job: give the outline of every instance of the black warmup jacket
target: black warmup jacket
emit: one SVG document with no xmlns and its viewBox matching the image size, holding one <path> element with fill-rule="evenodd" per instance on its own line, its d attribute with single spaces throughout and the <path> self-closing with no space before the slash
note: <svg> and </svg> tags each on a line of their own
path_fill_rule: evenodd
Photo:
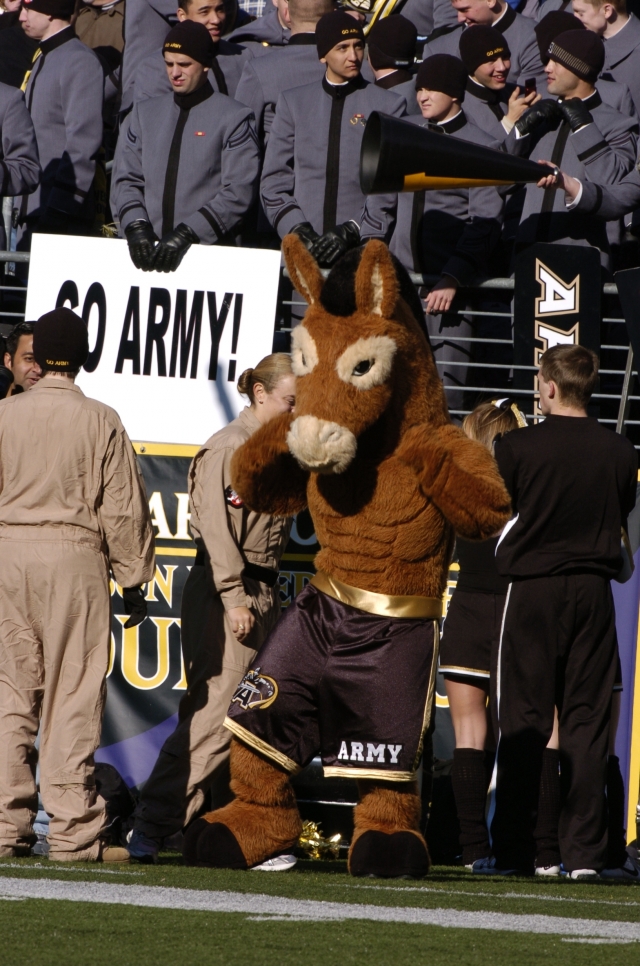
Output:
<svg viewBox="0 0 640 966">
<path fill-rule="evenodd" d="M 512 500 L 514 519 L 507 527 L 498 545 L 496 560 L 498 572 L 510 580 L 573 573 L 594 573 L 610 579 L 618 573 L 622 565 L 621 548 L 621 530 L 635 504 L 638 461 L 634 447 L 627 439 L 600 425 L 595 419 L 551 415 L 538 424 L 503 436 L 495 445 L 496 460 Z"/>
</svg>

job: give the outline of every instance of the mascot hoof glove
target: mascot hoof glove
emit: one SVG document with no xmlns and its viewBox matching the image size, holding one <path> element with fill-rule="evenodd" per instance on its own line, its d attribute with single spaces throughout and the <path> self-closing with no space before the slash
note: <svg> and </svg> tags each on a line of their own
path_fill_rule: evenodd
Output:
<svg viewBox="0 0 640 966">
<path fill-rule="evenodd" d="M 209 823 L 204 819 L 200 819 L 190 827 L 185 836 L 183 856 L 187 864 L 201 867 L 246 870 L 248 866 L 243 853 L 235 837 L 228 827 L 221 823 Z"/>
<path fill-rule="evenodd" d="M 349 860 L 349 871 L 353 876 L 384 878 L 423 878 L 430 870 L 430 861 L 428 851 L 422 838 L 409 831 L 396 832 L 392 834 L 371 830 L 360 835 L 352 849 Z"/>
</svg>

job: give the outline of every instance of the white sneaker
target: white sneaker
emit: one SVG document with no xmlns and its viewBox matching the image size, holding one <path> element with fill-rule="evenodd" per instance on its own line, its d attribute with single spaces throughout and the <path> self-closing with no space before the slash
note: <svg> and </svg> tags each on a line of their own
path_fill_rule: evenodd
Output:
<svg viewBox="0 0 640 966">
<path fill-rule="evenodd" d="M 277 856 L 266 860 L 264 862 L 251 867 L 251 871 L 259 870 L 262 871 L 287 871 L 293 868 L 297 863 L 297 857 L 291 854 Z"/>
<path fill-rule="evenodd" d="M 549 865 L 547 866 L 536 867 L 535 872 L 535 876 L 550 877 L 556 877 L 560 876 L 561 872 L 560 865 Z"/>
<path fill-rule="evenodd" d="M 578 869 L 567 873 L 567 879 L 574 881 L 587 881 L 594 882 L 599 880 L 600 876 L 598 872 L 592 869 Z"/>
</svg>

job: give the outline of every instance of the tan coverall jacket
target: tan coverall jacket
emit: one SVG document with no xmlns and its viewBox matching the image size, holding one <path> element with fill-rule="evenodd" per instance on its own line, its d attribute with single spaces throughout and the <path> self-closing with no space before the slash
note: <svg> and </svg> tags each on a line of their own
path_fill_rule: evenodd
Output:
<svg viewBox="0 0 640 966">
<path fill-rule="evenodd" d="M 144 787 L 136 815 L 135 827 L 148 836 L 158 839 L 178 832 L 199 810 L 210 787 L 213 807 L 228 801 L 228 759 L 231 735 L 222 725 L 233 692 L 280 613 L 278 585 L 272 587 L 242 575 L 247 562 L 276 571 L 289 538 L 291 519 L 254 513 L 245 508 L 232 490 L 230 471 L 231 456 L 261 425 L 249 406 L 232 423 L 211 437 L 195 456 L 189 471 L 191 527 L 199 550 L 206 550 L 208 563 L 192 567 L 182 598 L 182 644 L 188 687 L 180 705 L 178 726 L 163 746 L 153 772 Z M 248 606 L 255 616 L 255 625 L 245 644 L 238 643 L 225 612 L 237 606 Z"/>
<path fill-rule="evenodd" d="M 31 390 L 0 401 L 0 855 L 26 851 L 35 839 L 32 828 L 37 808 L 34 746 L 40 722 L 40 788 L 44 806 L 51 817 L 49 837 L 51 859 L 97 859 L 100 835 L 106 825 L 105 802 L 95 792 L 93 755 L 99 743 L 110 645 L 110 568 L 117 582 L 129 588 L 150 580 L 154 572 L 154 544 L 147 498 L 130 441 L 115 411 L 89 398 L 68 379 L 45 377 Z"/>
</svg>

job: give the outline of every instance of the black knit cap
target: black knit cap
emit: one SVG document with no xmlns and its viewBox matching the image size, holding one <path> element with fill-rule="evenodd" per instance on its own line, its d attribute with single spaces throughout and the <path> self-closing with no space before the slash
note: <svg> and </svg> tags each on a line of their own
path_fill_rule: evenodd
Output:
<svg viewBox="0 0 640 966">
<path fill-rule="evenodd" d="M 534 27 L 542 61 L 546 64 L 549 58 L 549 48 L 552 42 L 561 34 L 569 31 L 586 29 L 583 23 L 574 15 L 568 11 L 556 10 L 545 15 Z"/>
<path fill-rule="evenodd" d="M 214 45 L 208 30 L 202 23 L 186 20 L 179 23 L 168 32 L 163 45 L 163 52 L 178 53 L 188 57 L 207 67 L 211 67 L 215 50 Z"/>
<path fill-rule="evenodd" d="M 467 70 L 460 59 L 448 54 L 436 54 L 423 61 L 417 73 L 415 85 L 416 90 L 425 89 L 444 93 L 461 101 L 464 97 L 467 80 Z"/>
<path fill-rule="evenodd" d="M 360 23 L 353 17 L 343 11 L 337 10 L 323 15 L 317 23 L 315 33 L 317 50 L 319 59 L 323 58 L 334 47 L 345 40 L 360 39 L 364 44 L 364 34 Z"/>
<path fill-rule="evenodd" d="M 74 0 L 22 0 L 22 6 L 28 10 L 30 9 L 50 16 L 56 19 L 70 21 L 75 9 L 75 4 Z"/>
<path fill-rule="evenodd" d="M 377 21 L 371 29 L 367 38 L 369 60 L 374 70 L 403 68 L 407 69 L 413 64 L 415 57 L 418 32 L 414 24 L 398 13 Z"/>
<path fill-rule="evenodd" d="M 57 308 L 39 318 L 35 325 L 33 335 L 33 354 L 36 361 L 43 370 L 66 372 L 77 372 L 86 362 L 89 351 L 87 326 L 82 319 L 68 308 Z"/>
<path fill-rule="evenodd" d="M 502 33 L 494 27 L 483 25 L 474 25 L 466 28 L 462 31 L 459 44 L 460 58 L 464 64 L 469 75 L 473 75 L 480 65 L 500 58 L 508 59 L 512 56 L 506 40 Z"/>
<path fill-rule="evenodd" d="M 559 35 L 551 42 L 548 53 L 551 60 L 562 64 L 577 76 L 586 81 L 594 82 L 602 70 L 605 56 L 604 44 L 600 37 L 592 31 L 575 29 L 565 32 Z"/>
</svg>

